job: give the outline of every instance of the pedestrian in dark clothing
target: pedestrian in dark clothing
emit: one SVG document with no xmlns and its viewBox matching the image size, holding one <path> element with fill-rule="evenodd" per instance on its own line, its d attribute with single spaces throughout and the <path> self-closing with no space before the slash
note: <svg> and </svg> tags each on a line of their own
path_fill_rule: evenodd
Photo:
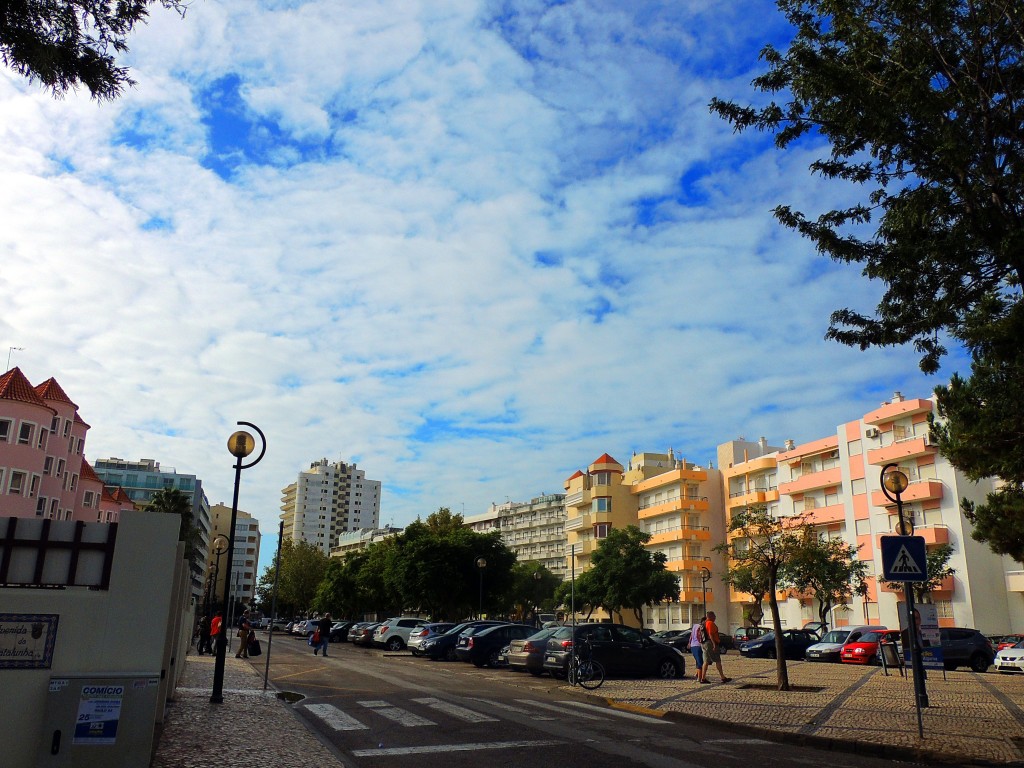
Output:
<svg viewBox="0 0 1024 768">
<path fill-rule="evenodd" d="M 198 654 L 201 655 L 205 653 L 212 653 L 211 642 L 211 631 L 210 620 L 208 616 L 204 615 L 200 620 L 198 629 L 199 633 L 198 648 Z"/>
<path fill-rule="evenodd" d="M 314 655 L 317 655 L 317 650 L 322 650 L 324 658 L 328 656 L 328 645 L 331 628 L 333 624 L 330 613 L 328 613 L 318 622 L 316 632 L 318 636 L 318 642 L 314 642 Z"/>
<path fill-rule="evenodd" d="M 238 630 L 237 635 L 240 640 L 240 646 L 235 658 L 248 658 L 248 641 L 250 629 L 249 616 L 249 610 L 244 610 L 239 620 L 238 625 Z"/>
</svg>

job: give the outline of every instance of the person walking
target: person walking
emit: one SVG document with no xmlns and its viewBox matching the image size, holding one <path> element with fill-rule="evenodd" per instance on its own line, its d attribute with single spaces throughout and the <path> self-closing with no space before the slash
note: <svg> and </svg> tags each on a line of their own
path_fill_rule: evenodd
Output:
<svg viewBox="0 0 1024 768">
<path fill-rule="evenodd" d="M 248 640 L 251 627 L 249 620 L 249 610 L 244 610 L 238 621 L 238 626 L 237 635 L 240 640 L 239 649 L 235 656 L 237 658 L 248 658 Z"/>
<path fill-rule="evenodd" d="M 703 633 L 699 629 L 705 623 L 707 616 L 705 615 L 700 618 L 697 623 L 693 624 L 691 628 L 689 643 L 689 650 L 695 661 L 695 677 L 698 682 L 704 682 L 704 675 L 703 666 L 704 660 L 701 642 L 700 638 Z"/>
<path fill-rule="evenodd" d="M 198 655 L 203 655 L 208 652 L 212 654 L 211 645 L 211 627 L 209 615 L 203 615 L 199 622 L 198 631 L 199 635 L 198 644 Z"/>
<path fill-rule="evenodd" d="M 217 611 L 211 622 L 210 632 L 211 636 L 211 653 L 218 653 L 218 644 L 221 639 L 223 624 L 223 616 L 221 611 Z"/>
<path fill-rule="evenodd" d="M 711 683 L 707 678 L 707 672 L 711 663 L 715 664 L 720 675 L 722 683 L 727 683 L 732 680 L 725 675 L 721 660 L 720 637 L 718 628 L 715 622 L 716 615 L 713 611 L 709 611 L 704 622 L 704 633 L 706 638 L 702 644 L 702 651 L 704 658 L 701 673 L 701 683 Z"/>
<path fill-rule="evenodd" d="M 324 617 L 320 619 L 317 625 L 318 642 L 314 643 L 314 655 L 317 655 L 318 650 L 322 650 L 324 658 L 328 656 L 328 646 L 331 628 L 333 624 L 330 613 L 326 613 Z"/>
</svg>

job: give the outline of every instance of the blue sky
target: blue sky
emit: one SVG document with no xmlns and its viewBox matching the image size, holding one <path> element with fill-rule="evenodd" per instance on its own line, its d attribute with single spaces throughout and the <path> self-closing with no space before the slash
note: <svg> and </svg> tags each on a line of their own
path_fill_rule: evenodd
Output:
<svg viewBox="0 0 1024 768">
<path fill-rule="evenodd" d="M 113 104 L 96 105 L 80 94 L 57 101 L 6 70 L 0 70 L 0 345 L 25 347 L 12 358 L 36 382 L 55 375 L 91 425 L 89 457 L 152 458 L 203 478 L 212 502 L 230 500 L 232 471 L 224 443 L 238 419 L 258 423 L 268 436 L 267 458 L 244 475 L 240 506 L 258 517 L 265 534 L 276 532 L 281 488 L 317 458 L 353 460 L 384 485 L 381 522 L 401 525 L 446 505 L 470 516 L 497 502 L 561 490 L 564 479 L 606 451 L 624 461 L 632 451 L 669 449 L 701 464 L 713 460 L 716 444 L 736 437 L 807 440 L 822 436 L 898 391 L 925 397 L 956 368 L 953 360 L 934 379 L 920 375 L 913 349 L 857 351 L 823 340 L 830 312 L 843 306 L 870 311 L 882 291 L 852 268 L 832 264 L 774 221 L 770 211 L 781 202 L 812 214 L 851 201 L 853 191 L 810 177 L 806 168 L 822 149 L 811 139 L 781 154 L 763 134 L 738 135 L 706 109 L 712 96 L 749 101 L 763 43 L 785 44 L 789 31 L 770 2 L 489 2 L 478 0 L 323 2 L 197 0 L 184 19 L 158 9 L 132 39 L 128 62 L 139 85 Z"/>
</svg>

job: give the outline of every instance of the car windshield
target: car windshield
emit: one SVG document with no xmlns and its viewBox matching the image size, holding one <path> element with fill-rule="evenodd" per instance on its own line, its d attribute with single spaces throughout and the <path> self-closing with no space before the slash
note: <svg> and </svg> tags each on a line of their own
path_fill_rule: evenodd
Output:
<svg viewBox="0 0 1024 768">
<path fill-rule="evenodd" d="M 455 626 L 446 632 L 444 634 L 458 634 L 462 632 L 469 624 L 468 622 L 464 622 Z"/>
<path fill-rule="evenodd" d="M 859 642 L 879 642 L 885 634 L 882 632 L 871 631 L 864 634 L 859 640 Z"/>
<path fill-rule="evenodd" d="M 836 643 L 834 644 L 844 643 L 849 633 L 847 630 L 834 630 L 827 633 L 820 642 L 825 643 Z"/>
<path fill-rule="evenodd" d="M 1024 648 L 1024 639 L 1022 639 L 1014 645 L 1011 647 L 1016 648 Z"/>
</svg>

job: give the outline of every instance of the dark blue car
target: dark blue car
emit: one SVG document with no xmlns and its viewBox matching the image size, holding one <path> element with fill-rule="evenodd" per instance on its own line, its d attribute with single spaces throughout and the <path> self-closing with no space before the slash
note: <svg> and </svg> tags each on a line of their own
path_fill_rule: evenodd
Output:
<svg viewBox="0 0 1024 768">
<path fill-rule="evenodd" d="M 782 632 L 783 650 L 786 659 L 795 660 L 802 660 L 808 647 L 821 641 L 815 633 L 801 629 L 787 629 Z M 740 645 L 740 655 L 755 658 L 776 658 L 776 649 L 775 636 L 774 632 L 769 633 Z"/>
</svg>

